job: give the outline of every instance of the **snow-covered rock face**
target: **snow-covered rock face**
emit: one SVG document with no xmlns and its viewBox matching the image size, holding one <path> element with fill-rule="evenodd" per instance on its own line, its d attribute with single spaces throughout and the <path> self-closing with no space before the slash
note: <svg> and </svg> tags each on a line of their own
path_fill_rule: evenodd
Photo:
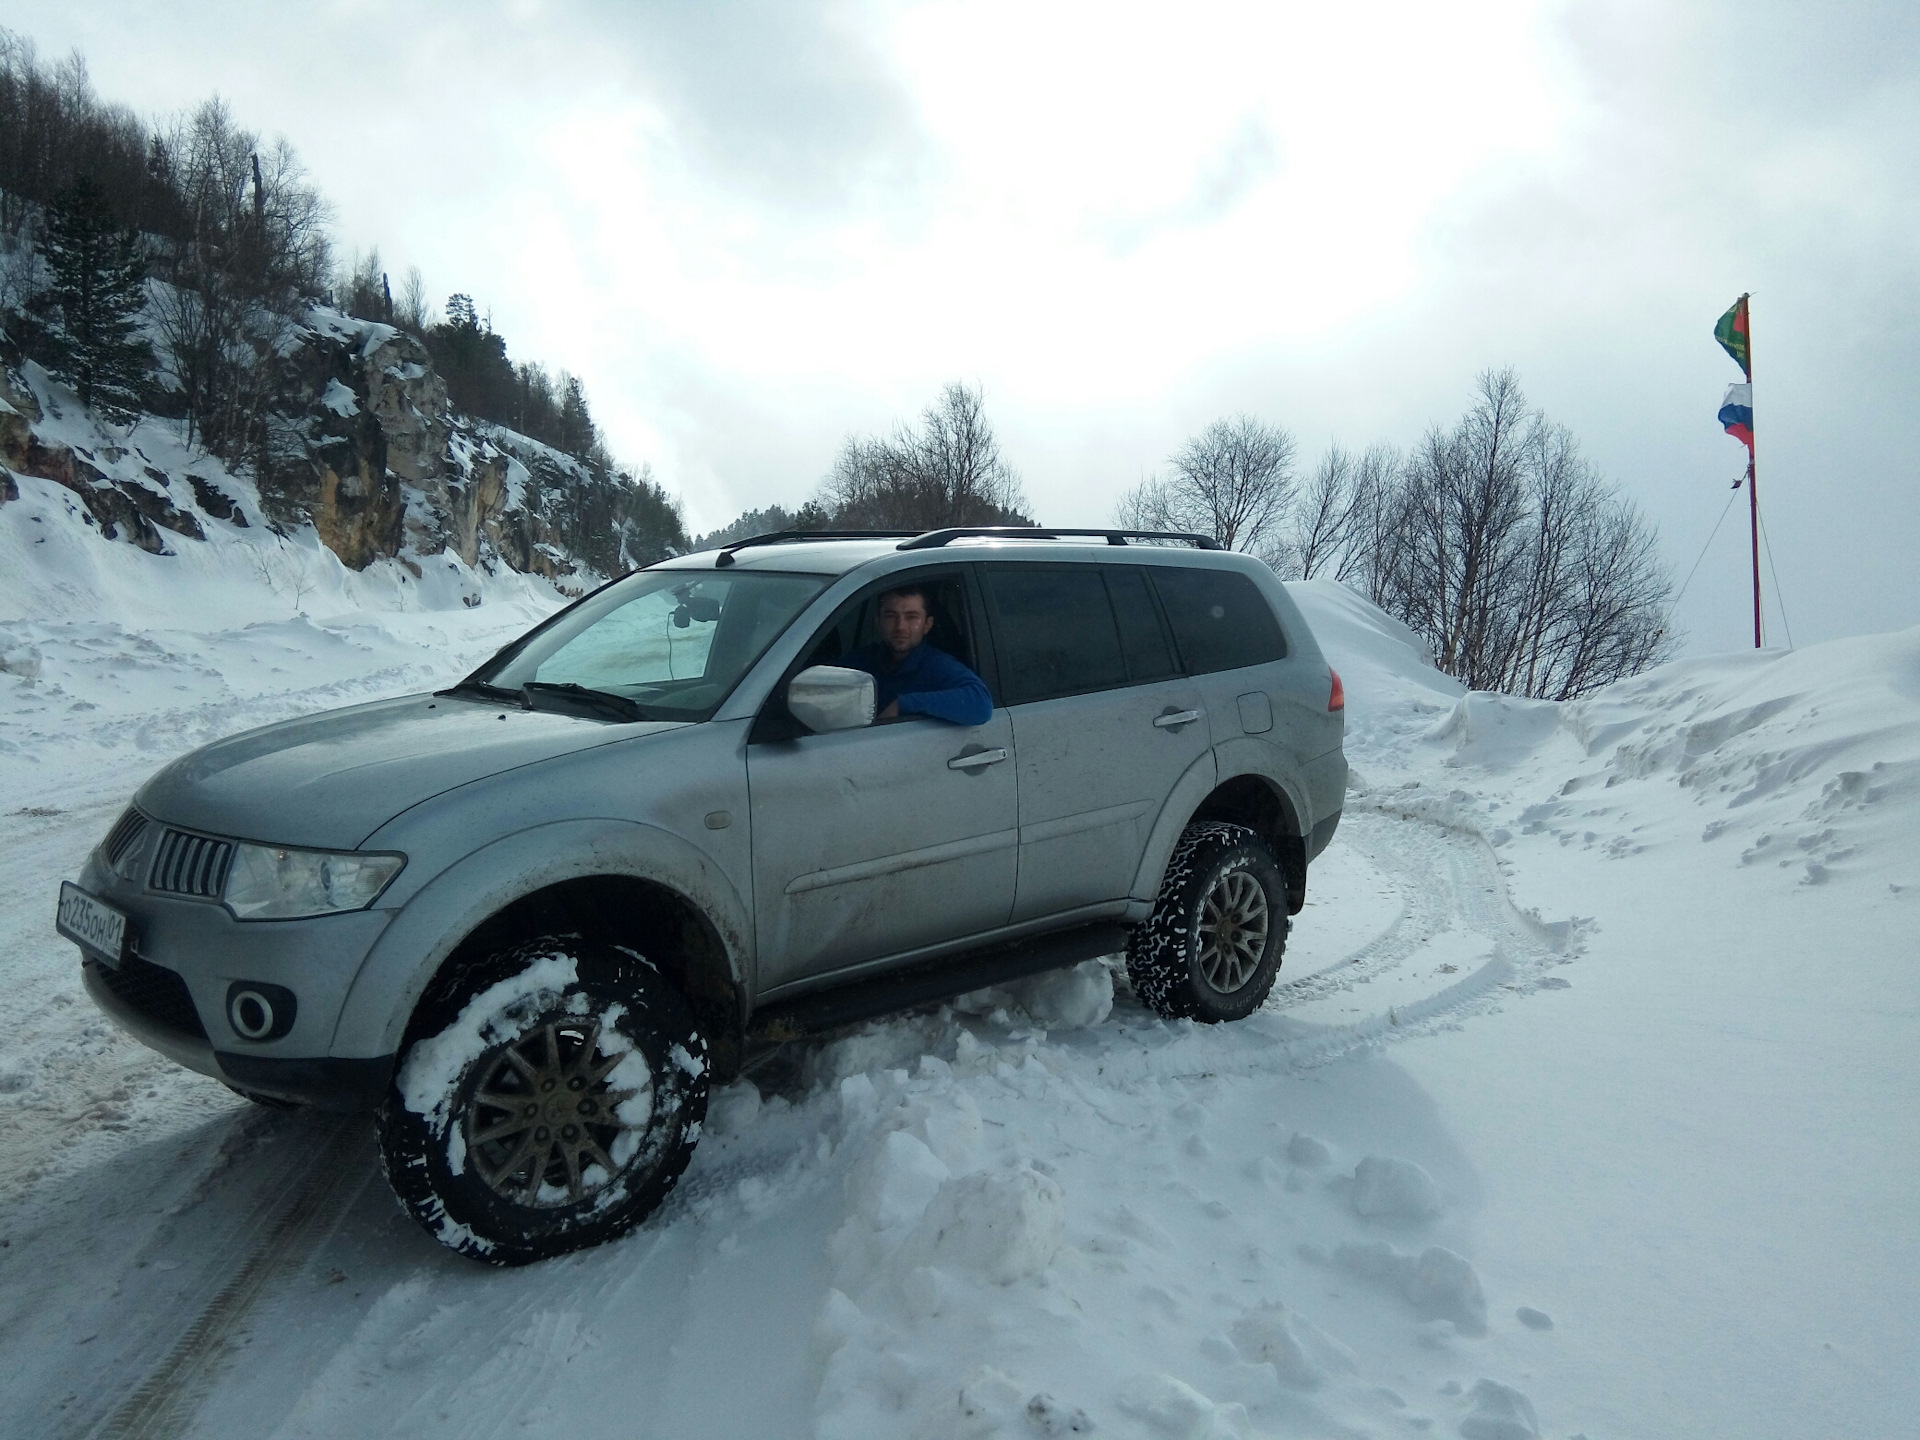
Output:
<svg viewBox="0 0 1920 1440">
<path fill-rule="evenodd" d="M 501 427 L 462 418 L 449 407 L 446 388 L 421 343 L 399 329 L 316 306 L 286 363 L 312 402 L 277 425 L 270 464 L 260 483 L 261 503 L 275 524 L 285 528 L 311 521 L 326 545 L 356 570 L 381 557 L 427 557 L 447 550 L 471 567 L 495 556 L 513 569 L 565 580 L 584 565 L 608 575 L 631 566 L 621 547 L 629 488 L 565 455 Z M 562 510 L 605 517 L 587 532 L 563 524 Z"/>
<path fill-rule="evenodd" d="M 319 540 L 352 571 L 389 558 L 419 571 L 433 557 L 450 553 L 469 568 L 499 565 L 561 582 L 574 592 L 652 558 L 627 553 L 634 487 L 523 435 L 456 413 L 423 345 L 403 331 L 315 306 L 281 358 L 284 389 L 302 399 L 271 418 L 265 462 L 241 484 L 207 455 L 181 447 L 174 423 L 143 416 L 130 426 L 112 425 L 92 415 L 36 364 L 0 381 L 0 505 L 19 496 L 14 474 L 52 481 L 73 493 L 106 538 L 128 541 L 153 554 L 175 553 L 181 541 L 205 539 L 210 518 L 246 527 L 246 489 L 261 518 L 281 535 L 312 527 Z"/>
</svg>

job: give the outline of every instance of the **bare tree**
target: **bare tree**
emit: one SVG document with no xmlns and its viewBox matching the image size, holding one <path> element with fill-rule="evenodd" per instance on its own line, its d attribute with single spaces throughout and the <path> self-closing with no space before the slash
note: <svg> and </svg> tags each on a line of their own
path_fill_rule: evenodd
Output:
<svg viewBox="0 0 1920 1440">
<path fill-rule="evenodd" d="M 1353 457 L 1336 443 L 1330 446 L 1291 509 L 1282 555 L 1282 572 L 1293 578 L 1310 579 L 1336 561 L 1345 540 L 1355 504 L 1356 463 Z"/>
<path fill-rule="evenodd" d="M 1271 556 L 1283 543 L 1282 528 L 1292 489 L 1295 442 L 1289 431 L 1243 415 L 1215 422 L 1171 456 L 1169 474 L 1146 479 L 1117 503 L 1116 518 L 1126 528 L 1207 534 L 1226 548 Z"/>
<path fill-rule="evenodd" d="M 1348 527 L 1348 548 L 1337 574 L 1362 581 L 1371 598 L 1427 639 L 1440 668 L 1473 687 L 1558 699 L 1572 698 L 1647 667 L 1670 649 L 1666 610 L 1672 582 L 1658 556 L 1656 535 L 1646 519 L 1586 464 L 1571 433 L 1528 407 L 1511 370 L 1482 374 L 1477 402 L 1452 431 L 1430 430 L 1410 456 L 1390 473 L 1364 462 Z"/>
<path fill-rule="evenodd" d="M 1405 458 L 1391 445 L 1375 444 L 1364 451 L 1353 465 L 1343 532 L 1332 570 L 1333 579 L 1362 590 L 1378 604 L 1381 598 L 1372 582 L 1381 569 L 1393 566 L 1392 555 L 1403 539 L 1396 528 L 1395 511 L 1399 479 Z"/>
<path fill-rule="evenodd" d="M 926 529 L 965 525 L 1032 524 L 1018 475 L 1006 461 L 984 412 L 982 391 L 954 381 L 924 410 L 918 430 L 902 425 L 890 439 L 850 435 L 816 498 L 817 509 L 839 527 L 886 529 Z"/>
<path fill-rule="evenodd" d="M 417 336 L 422 335 L 438 321 L 435 309 L 428 297 L 423 275 L 418 265 L 410 266 L 404 280 L 396 309 L 395 324 Z"/>
<path fill-rule="evenodd" d="M 256 451 L 264 462 L 267 412 L 282 355 L 309 297 L 321 293 L 331 268 L 325 202 L 309 184 L 296 155 L 284 140 L 263 148 L 255 136 L 235 125 L 224 102 L 215 97 L 182 121 L 162 145 L 184 215 L 158 267 L 167 283 L 156 295 L 152 313 L 167 368 L 185 403 L 190 438 L 196 430 L 209 447 L 231 458 Z"/>
</svg>

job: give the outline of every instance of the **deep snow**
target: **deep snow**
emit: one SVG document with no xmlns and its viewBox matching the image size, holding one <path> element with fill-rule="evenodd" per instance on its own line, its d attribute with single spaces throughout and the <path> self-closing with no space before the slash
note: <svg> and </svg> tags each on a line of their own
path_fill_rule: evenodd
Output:
<svg viewBox="0 0 1920 1440">
<path fill-rule="evenodd" d="M 1573 706 L 1464 695 L 1380 612 L 1324 582 L 1295 591 L 1347 685 L 1354 787 L 1342 832 L 1316 868 L 1270 1005 L 1238 1026 L 1167 1025 L 1140 1008 L 1100 962 L 782 1055 L 715 1096 L 703 1145 L 666 1210 L 624 1242 L 518 1272 L 493 1272 L 443 1252 L 401 1215 L 378 1175 L 365 1122 L 266 1113 L 142 1050 L 93 1012 L 52 923 L 53 897 L 142 777 L 187 746 L 280 715 L 442 683 L 559 601 L 533 583 L 462 574 L 445 596 L 378 595 L 352 578 L 290 606 L 236 549 L 179 566 L 99 541 L 23 480 L 22 501 L 0 507 L 5 906 L 9 982 L 0 997 L 0 1433 L 489 1436 L 560 1427 L 582 1436 L 1345 1435 L 1764 1436 L 1910 1433 L 1920 1408 L 1910 1349 L 1920 1257 L 1920 1031 L 1913 997 L 1920 826 L 1920 631 L 1671 665 Z"/>
</svg>

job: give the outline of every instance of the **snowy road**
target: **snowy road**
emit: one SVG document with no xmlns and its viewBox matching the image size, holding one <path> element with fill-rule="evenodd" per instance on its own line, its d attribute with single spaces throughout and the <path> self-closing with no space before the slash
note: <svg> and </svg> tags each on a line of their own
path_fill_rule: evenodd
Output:
<svg viewBox="0 0 1920 1440">
<path fill-rule="evenodd" d="M 835 1052 L 933 1054 L 952 1064 L 966 1045 L 979 1072 L 1039 1065 L 1122 1132 L 1140 1123 L 1109 1114 L 1116 1105 L 1147 1118 L 1189 1102 L 1195 1090 L 1273 1081 L 1383 1043 L 1463 1020 L 1500 988 L 1527 988 L 1565 957 L 1508 904 L 1493 858 L 1478 839 L 1417 820 L 1357 813 L 1320 869 L 1278 987 L 1261 1017 L 1236 1027 L 1165 1026 L 1121 995 L 1107 1025 L 1049 1035 L 993 1015 L 927 1015 L 870 1028 L 853 1041 L 809 1049 L 780 1124 L 751 1124 L 702 1147 L 670 1209 L 635 1238 L 584 1257 L 518 1274 L 488 1274 L 446 1256 L 402 1219 L 380 1180 L 365 1120 L 277 1114 L 238 1102 L 213 1083 L 179 1075 L 113 1034 L 63 1077 L 62 1089 L 111 1097 L 65 1122 L 74 1180 L 11 1225 L 0 1263 L 1 1323 L 69 1337 L 62 1362 L 0 1379 L 0 1413 L 39 1417 L 20 1436 L 172 1436 L 199 1433 L 336 1433 L 337 1366 L 378 1366 L 380 1384 L 350 1416 L 352 1434 L 468 1433 L 481 1416 L 500 1434 L 566 1400 L 568 1346 L 599 1334 L 626 1365 L 646 1354 L 662 1367 L 648 1391 L 687 1396 L 687 1411 L 618 1433 L 716 1433 L 740 1420 L 728 1391 L 702 1389 L 703 1356 L 681 1308 L 656 1304 L 663 1269 L 675 1294 L 739 1292 L 741 1265 L 716 1248 L 715 1231 L 748 1214 L 789 1253 L 771 1272 L 816 1269 L 837 1207 L 821 1204 L 860 1138 L 841 1116 Z M 788 1374 L 795 1388 L 750 1428 L 761 1435 L 808 1434 L 809 1305 L 786 1327 L 764 1327 L 773 1351 L 754 1358 L 755 1374 Z M 478 1313 L 445 1332 L 458 1351 L 398 1366 L 376 1336 L 394 1337 L 394 1311 L 427 1316 L 446 1304 Z M 71 818 L 54 846 L 43 833 L 0 845 L 0 865 L 89 846 L 113 816 L 110 803 Z M 1019 1093 L 997 1096 L 1011 1126 L 1046 1129 L 1057 1096 Z M 29 1149 L 36 1125 L 22 1123 L 10 1151 Z M 29 1255 L 66 1256 L 60 1267 L 31 1266 Z M 1148 1207 L 1116 1188 L 1101 1199 Z M 471 1372 L 466 1385 L 448 1386 L 448 1370 Z M 800 1289 L 817 1306 L 818 1279 Z"/>
</svg>

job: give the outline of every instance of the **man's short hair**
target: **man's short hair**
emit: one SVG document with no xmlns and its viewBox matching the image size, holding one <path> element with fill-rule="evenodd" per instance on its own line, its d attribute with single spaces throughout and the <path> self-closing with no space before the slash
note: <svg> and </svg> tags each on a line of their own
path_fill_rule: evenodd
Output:
<svg viewBox="0 0 1920 1440">
<path fill-rule="evenodd" d="M 876 611 L 888 598 L 916 596 L 921 600 L 923 608 L 931 615 L 932 608 L 927 586 L 920 583 L 908 583 L 880 592 L 876 600 Z"/>
</svg>

